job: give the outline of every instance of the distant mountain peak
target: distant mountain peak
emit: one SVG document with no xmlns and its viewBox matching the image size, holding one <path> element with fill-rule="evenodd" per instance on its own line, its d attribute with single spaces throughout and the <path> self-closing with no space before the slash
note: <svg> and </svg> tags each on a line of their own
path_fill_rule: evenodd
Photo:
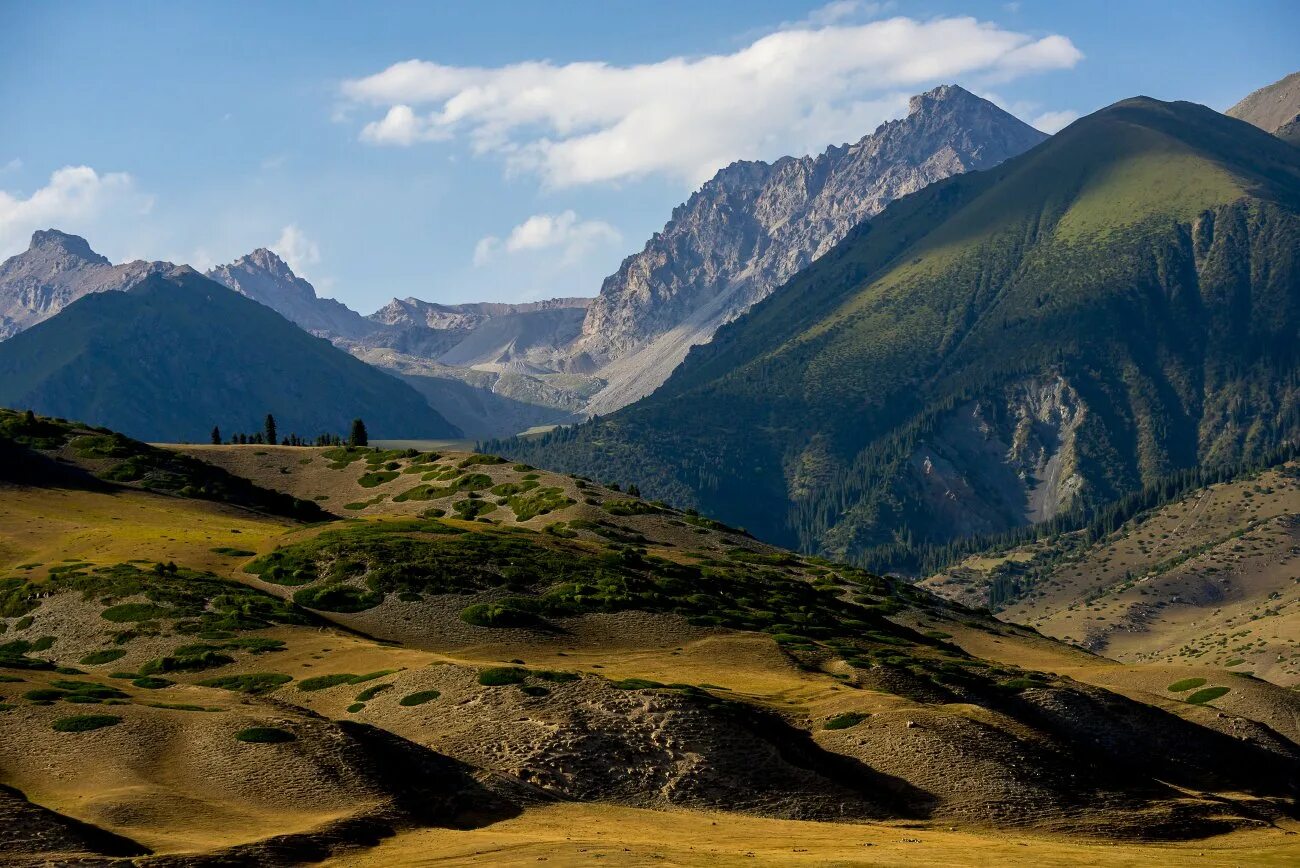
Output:
<svg viewBox="0 0 1300 868">
<path fill-rule="evenodd" d="M 367 333 L 374 327 L 357 313 L 336 300 L 319 297 L 311 283 L 295 273 L 281 257 L 269 248 L 260 247 L 230 263 L 217 266 L 208 271 L 206 276 L 231 289 L 273 309 L 313 334 L 331 338 L 340 337 L 354 339 Z"/>
<path fill-rule="evenodd" d="M 909 99 L 909 116 L 942 104 L 952 104 L 967 103 L 971 105 L 982 105 L 985 101 L 956 84 L 944 84 L 920 94 L 914 95 Z"/>
<path fill-rule="evenodd" d="M 836 244 L 851 228 L 878 213 L 889 202 L 956 173 L 989 168 L 1042 142 L 1046 136 L 988 101 L 948 83 L 912 97 L 909 116 L 889 121 L 851 144 L 829 147 L 819 155 L 782 157 L 772 162 L 736 161 L 721 170 L 673 211 L 670 221 L 603 283 L 599 297 L 591 304 L 573 355 L 575 365 L 591 364 L 603 369 L 608 386 L 589 403 L 588 412 L 607 413 L 649 393 L 666 379 L 692 345 L 708 342 L 720 325 L 740 314 Z"/>
<path fill-rule="evenodd" d="M 38 230 L 33 233 L 28 251 L 53 251 L 98 264 L 109 265 L 110 261 L 105 257 L 93 251 L 86 240 L 82 237 L 51 228 L 44 230 Z"/>
</svg>

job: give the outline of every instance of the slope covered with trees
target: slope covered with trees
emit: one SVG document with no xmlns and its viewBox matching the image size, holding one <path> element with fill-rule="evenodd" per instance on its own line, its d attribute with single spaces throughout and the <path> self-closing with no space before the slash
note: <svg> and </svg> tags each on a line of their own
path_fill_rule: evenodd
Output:
<svg viewBox="0 0 1300 868">
<path fill-rule="evenodd" d="M 772 540 L 863 561 L 886 549 L 904 559 L 915 547 L 1089 512 L 1181 469 L 1261 457 L 1298 434 L 1296 336 L 1300 318 L 1300 152 L 1255 128 L 1196 105 L 1135 98 L 1084 118 L 1036 149 L 993 170 L 951 178 L 895 203 L 690 357 L 658 393 L 613 416 L 537 439 L 490 446 L 537 463 L 640 484 L 646 494 L 700 507 Z"/>
</svg>

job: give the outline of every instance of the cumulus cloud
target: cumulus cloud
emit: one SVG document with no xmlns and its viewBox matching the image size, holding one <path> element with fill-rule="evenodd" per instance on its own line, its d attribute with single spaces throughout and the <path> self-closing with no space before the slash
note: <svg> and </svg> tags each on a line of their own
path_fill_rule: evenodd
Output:
<svg viewBox="0 0 1300 868">
<path fill-rule="evenodd" d="M 9 256 L 26 248 L 32 232 L 38 229 L 53 228 L 89 236 L 94 236 L 98 221 L 106 217 L 118 219 L 125 213 L 146 214 L 153 206 L 153 197 L 138 192 L 131 176 L 125 173 L 100 173 L 88 166 L 66 166 L 53 172 L 47 184 L 25 197 L 21 195 L 0 190 L 0 255 Z"/>
<path fill-rule="evenodd" d="M 278 240 L 269 248 L 275 253 L 299 276 L 305 276 L 306 271 L 321 261 L 319 246 L 293 223 L 283 227 Z"/>
<path fill-rule="evenodd" d="M 1060 34 L 1036 37 L 964 16 L 921 21 L 904 16 L 855 24 L 844 21 L 867 7 L 859 3 L 832 3 L 798 26 L 783 27 L 730 54 L 672 58 L 624 67 L 602 62 L 527 61 L 498 67 L 452 66 L 424 60 L 404 60 L 370 76 L 344 82 L 342 95 L 358 109 L 381 113 L 363 126 L 359 137 L 374 145 L 405 146 L 454 138 L 465 139 L 477 154 L 501 157 L 510 171 L 534 173 L 553 188 L 663 174 L 695 185 L 732 160 L 820 150 L 825 144 L 854 141 L 902 109 L 910 92 L 957 79 L 975 87 L 1075 65 L 1083 55 Z"/>
<path fill-rule="evenodd" d="M 558 214 L 540 214 L 531 216 L 513 228 L 504 241 L 496 236 L 487 236 L 479 240 L 474 251 L 475 265 L 483 265 L 500 255 L 557 248 L 562 250 L 561 264 L 574 264 L 599 244 L 621 242 L 621 234 L 610 224 L 600 220 L 581 221 L 573 210 L 566 210 Z"/>
<path fill-rule="evenodd" d="M 1030 124 L 1037 129 L 1048 134 L 1054 134 L 1077 119 L 1079 115 L 1078 111 L 1069 110 L 1046 111 L 1033 119 Z"/>
</svg>

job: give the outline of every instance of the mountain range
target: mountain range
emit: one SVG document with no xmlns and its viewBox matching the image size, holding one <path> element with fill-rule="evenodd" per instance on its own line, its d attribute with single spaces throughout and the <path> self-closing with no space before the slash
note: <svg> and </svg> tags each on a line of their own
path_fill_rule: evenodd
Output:
<svg viewBox="0 0 1300 868">
<path fill-rule="evenodd" d="M 989 167 L 1040 142 L 1045 136 L 988 102 L 956 86 L 943 86 L 912 98 L 909 114 L 850 145 L 829 148 L 818 156 L 733 164 L 720 172 L 674 212 L 670 222 L 605 282 L 596 298 L 562 298 L 522 304 L 482 303 L 443 305 L 412 298 L 395 299 L 367 317 L 324 297 L 273 252 L 263 248 L 206 272 L 210 278 L 273 309 L 305 329 L 402 378 L 424 394 L 430 405 L 470 436 L 495 437 L 615 410 L 657 388 L 693 345 L 709 341 L 717 327 L 742 312 L 895 198 L 955 173 Z M 144 275 L 172 267 L 169 263 L 133 263 L 114 267 L 79 238 L 52 231 L 37 233 L 29 250 L 7 261 L 0 271 L 0 297 L 5 337 L 52 315 L 83 294 L 126 288 Z"/>
<path fill-rule="evenodd" d="M 0 343 L 0 404 L 63 417 L 90 419 L 147 440 L 205 442 L 215 424 L 227 433 L 261 431 L 266 413 L 274 413 L 282 433 L 312 438 L 321 433 L 347 434 L 352 418 L 364 418 L 371 436 L 441 438 L 458 436 L 460 432 L 427 404 L 413 388 L 300 329 L 274 311 L 208 279 L 186 266 L 153 272 L 122 292 L 93 292 L 72 303 L 59 314 Z"/>
<path fill-rule="evenodd" d="M 606 414 L 654 391 L 677 366 L 692 346 L 708 342 L 720 325 L 736 317 L 834 246 L 858 223 L 879 213 L 890 201 L 957 173 L 989 168 L 1040 143 L 1046 136 L 986 100 L 948 84 L 911 98 L 907 117 L 887 123 L 855 143 L 831 148 L 816 156 L 785 157 L 773 162 L 737 162 L 722 170 L 673 212 L 671 221 L 604 282 L 583 323 L 582 334 L 571 350 L 578 368 L 595 368 L 608 383 L 587 405 L 588 413 Z"/>
<path fill-rule="evenodd" d="M 768 539 L 861 560 L 886 551 L 903 563 L 917 548 L 1087 511 L 1182 468 L 1261 455 L 1300 434 L 1300 358 L 1295 351 L 1300 318 L 1300 151 L 1258 129 L 1200 106 L 1136 97 L 1081 119 L 1033 150 L 994 169 L 943 180 L 894 203 L 689 357 L 658 392 L 617 414 L 541 438 L 497 445 L 524 460 L 607 479 L 631 479 L 652 496 L 705 508 Z"/>
</svg>

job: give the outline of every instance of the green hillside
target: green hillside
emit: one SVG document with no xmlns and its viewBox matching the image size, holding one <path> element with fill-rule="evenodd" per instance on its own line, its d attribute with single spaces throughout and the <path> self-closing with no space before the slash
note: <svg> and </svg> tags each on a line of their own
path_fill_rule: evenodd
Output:
<svg viewBox="0 0 1300 868">
<path fill-rule="evenodd" d="M 105 425 L 146 440 L 206 441 L 214 424 L 228 431 L 260 431 L 266 413 L 274 413 L 283 434 L 346 433 L 352 418 L 364 417 L 372 437 L 445 438 L 459 433 L 410 387 L 304 331 L 275 312 L 183 267 L 164 275 L 152 275 L 128 291 L 89 294 L 49 320 L 0 344 L 0 404 Z"/>
<path fill-rule="evenodd" d="M 991 171 L 955 177 L 899 201 L 689 357 L 659 392 L 613 416 L 542 438 L 490 445 L 531 462 L 639 484 L 647 494 L 705 509 L 771 540 L 879 564 L 882 555 L 904 563 L 917 546 L 1083 512 L 1181 468 L 1260 456 L 1300 430 L 1296 340 L 1300 314 L 1300 153 L 1261 131 L 1197 105 L 1135 98 L 1084 118 L 1039 147 Z"/>
</svg>

